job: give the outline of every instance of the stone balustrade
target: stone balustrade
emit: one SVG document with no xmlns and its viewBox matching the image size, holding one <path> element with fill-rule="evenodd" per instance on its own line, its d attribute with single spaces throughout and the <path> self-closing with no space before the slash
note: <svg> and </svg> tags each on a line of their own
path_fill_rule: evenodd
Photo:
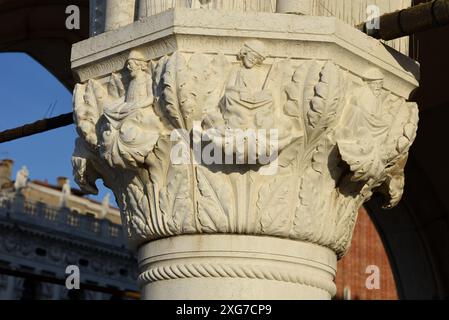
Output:
<svg viewBox="0 0 449 320">
<path fill-rule="evenodd" d="M 19 221 L 23 223 L 30 224 L 44 229 L 72 234 L 95 241 L 118 247 L 122 247 L 126 245 L 124 236 L 122 226 L 113 223 L 106 219 L 99 219 L 74 212 L 67 208 L 57 208 L 48 206 L 43 203 L 25 201 L 21 196 L 17 196 L 13 199 L 9 200 L 4 200 L 0 206 L 0 217 L 4 222 L 13 221 Z"/>
</svg>

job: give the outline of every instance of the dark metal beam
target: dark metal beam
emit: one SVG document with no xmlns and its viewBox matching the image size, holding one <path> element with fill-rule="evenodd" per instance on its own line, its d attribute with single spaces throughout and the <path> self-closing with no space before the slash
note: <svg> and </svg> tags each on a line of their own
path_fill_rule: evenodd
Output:
<svg viewBox="0 0 449 320">
<path fill-rule="evenodd" d="M 387 40 L 391 40 L 414 34 L 420 32 L 443 26 L 449 25 L 449 0 L 433 0 L 433 1 L 421 4 L 405 9 L 383 15 L 379 19 L 379 28 L 370 29 L 369 26 L 372 26 L 376 25 L 374 20 L 367 22 L 357 26 L 358 29 L 377 39 Z"/>
<path fill-rule="evenodd" d="M 56 117 L 40 120 L 33 123 L 12 129 L 10 129 L 0 132 L 0 143 L 6 142 L 33 135 L 51 130 L 70 125 L 74 123 L 73 117 L 73 113 L 68 113 Z"/>
</svg>

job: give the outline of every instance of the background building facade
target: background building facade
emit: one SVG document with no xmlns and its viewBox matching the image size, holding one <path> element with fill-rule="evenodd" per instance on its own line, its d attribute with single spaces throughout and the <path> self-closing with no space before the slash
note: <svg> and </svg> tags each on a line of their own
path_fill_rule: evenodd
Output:
<svg viewBox="0 0 449 320">
<path fill-rule="evenodd" d="M 136 262 L 133 253 L 127 250 L 118 210 L 109 206 L 107 199 L 102 204 L 86 198 L 79 190 L 70 188 L 68 180 L 61 177 L 56 185 L 41 181 L 28 181 L 24 176 L 26 168 L 19 170 L 15 182 L 10 177 L 12 161 L 3 159 L 0 163 L 1 172 L 0 211 L 0 298 L 8 299 L 109 299 L 113 296 L 119 297 L 137 290 L 136 277 Z M 67 276 L 66 269 L 70 264 L 79 267 L 81 290 L 68 291 L 64 285 Z"/>
</svg>

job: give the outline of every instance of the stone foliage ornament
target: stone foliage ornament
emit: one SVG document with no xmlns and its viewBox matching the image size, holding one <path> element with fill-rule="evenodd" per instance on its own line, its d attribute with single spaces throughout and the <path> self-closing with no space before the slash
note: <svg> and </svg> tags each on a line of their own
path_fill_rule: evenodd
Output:
<svg viewBox="0 0 449 320">
<path fill-rule="evenodd" d="M 384 76 L 380 70 L 368 67 L 363 79 L 357 79 L 331 61 L 280 59 L 270 59 L 264 43 L 258 39 L 243 42 L 240 51 L 233 57 L 220 54 L 186 53 L 176 52 L 148 62 L 138 49 L 131 50 L 125 69 L 106 78 L 88 81 L 77 85 L 74 94 L 74 116 L 79 136 L 73 158 L 74 173 L 78 184 L 87 192 L 96 193 L 95 181 L 101 178 L 115 194 L 130 241 L 135 246 L 157 239 L 186 234 L 221 234 L 266 235 L 309 242 L 330 248 L 341 258 L 348 249 L 358 210 L 376 191 L 386 194 L 386 208 L 396 205 L 401 197 L 404 184 L 404 169 L 409 149 L 416 136 L 418 117 L 417 106 L 383 89 Z M 181 129 L 189 133 L 185 138 L 191 160 L 195 158 L 191 138 L 195 123 L 200 123 L 200 129 L 210 138 L 202 146 L 211 150 L 223 149 L 223 155 L 241 160 L 241 165 L 207 164 L 197 161 L 186 164 L 174 164 L 170 156 L 178 141 L 173 141 L 173 130 Z M 248 142 L 244 149 L 227 148 L 224 137 L 237 130 L 263 130 L 277 132 L 277 153 L 271 153 L 270 145 L 264 145 L 271 157 L 269 163 L 249 162 L 248 152 L 255 146 Z M 277 168 L 272 175 L 261 172 L 275 162 Z"/>
</svg>

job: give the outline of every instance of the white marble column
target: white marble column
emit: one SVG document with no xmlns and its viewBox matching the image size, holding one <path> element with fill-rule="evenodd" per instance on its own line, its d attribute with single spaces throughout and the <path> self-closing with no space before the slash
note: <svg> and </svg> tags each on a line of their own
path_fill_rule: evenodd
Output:
<svg viewBox="0 0 449 320">
<path fill-rule="evenodd" d="M 106 0 L 105 25 L 105 31 L 115 30 L 119 28 L 130 24 L 134 22 L 135 10 L 135 0 Z"/>
<path fill-rule="evenodd" d="M 140 19 L 158 14 L 174 7 L 180 8 L 205 9 L 246 12 L 272 12 L 321 16 L 334 16 L 352 25 L 357 25 L 367 20 L 372 12 L 367 12 L 368 6 L 376 5 L 381 15 L 411 6 L 411 0 L 375 0 L 371 1 L 365 0 L 173 0 L 90 0 L 91 12 L 91 36 L 107 31 L 113 30 L 127 25 L 133 22 L 135 18 Z M 386 43 L 404 54 L 408 54 L 409 48 L 409 37 L 398 39 Z"/>
<path fill-rule="evenodd" d="M 277 238 L 239 235 L 186 235 L 154 241 L 142 246 L 139 251 L 139 267 L 141 271 L 139 282 L 145 299 L 205 300 L 216 299 L 220 300 L 241 299 L 257 300 L 262 299 L 312 299 L 327 300 L 336 294 L 336 288 L 333 281 L 336 271 L 336 256 L 334 252 L 324 247 L 305 242 Z"/>
<path fill-rule="evenodd" d="M 133 23 L 136 15 L 136 0 L 89 0 L 90 12 L 90 35 L 91 37 L 102 33 L 120 28 Z"/>
<path fill-rule="evenodd" d="M 418 84 L 419 68 L 414 61 L 334 18 L 267 13 L 249 12 L 229 12 L 176 8 L 149 19 L 90 39 L 73 46 L 72 69 L 80 80 L 74 92 L 74 115 L 79 136 L 73 158 L 76 182 L 86 191 L 96 192 L 95 180 L 101 179 L 115 194 L 129 242 L 139 253 L 139 281 L 144 299 L 330 299 L 335 293 L 334 279 L 337 261 L 348 251 L 359 207 L 375 192 L 384 193 L 387 207 L 399 203 L 404 185 L 404 169 L 409 149 L 415 138 L 418 120 L 417 105 L 406 100 Z"/>
<path fill-rule="evenodd" d="M 276 12 L 280 13 L 299 14 L 306 15 L 310 15 L 312 11 L 312 1 L 310 0 L 277 0 L 277 8 Z"/>
<path fill-rule="evenodd" d="M 174 0 L 176 1 L 168 0 L 138 0 L 138 7 L 139 17 L 145 17 L 157 14 L 175 7 L 179 8 L 204 9 L 208 9 L 232 11 L 263 12 L 275 12 L 276 6 L 276 0 Z"/>
</svg>

